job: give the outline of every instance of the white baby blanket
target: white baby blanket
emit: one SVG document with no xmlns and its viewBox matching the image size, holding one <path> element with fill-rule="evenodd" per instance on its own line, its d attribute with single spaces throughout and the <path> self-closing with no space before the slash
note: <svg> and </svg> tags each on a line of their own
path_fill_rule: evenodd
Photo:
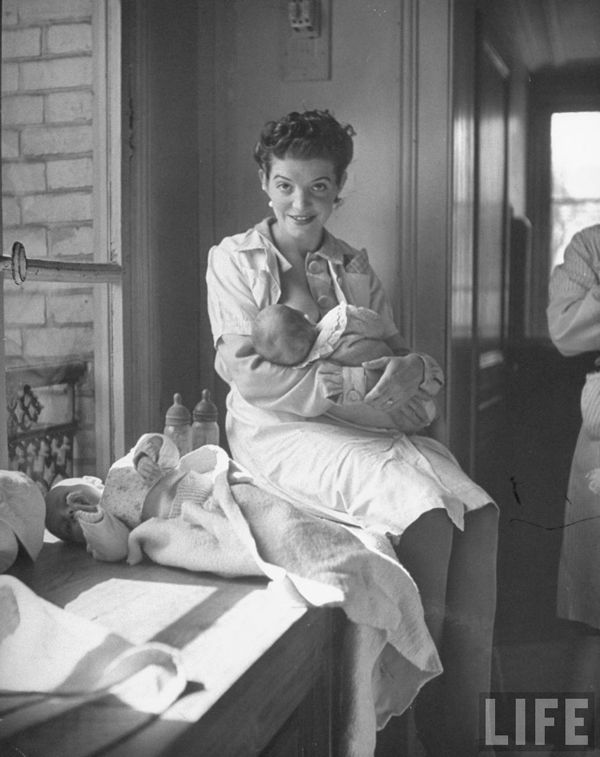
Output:
<svg viewBox="0 0 600 757">
<path fill-rule="evenodd" d="M 183 459 L 187 465 L 203 473 L 213 467 L 215 473 L 213 497 L 203 506 L 184 504 L 181 519 L 150 519 L 133 530 L 129 538 L 129 562 L 140 562 L 143 553 L 162 564 L 229 575 L 264 574 L 309 604 L 341 606 L 351 623 L 345 637 L 342 658 L 345 674 L 344 703 L 346 728 L 343 752 L 346 756 L 366 757 L 374 751 L 376 729 L 384 726 L 390 716 L 402 713 L 425 682 L 441 672 L 440 660 L 424 621 L 422 605 L 415 583 L 398 562 L 386 537 L 313 516 L 270 496 L 251 484 L 251 478 L 218 447 L 204 447 Z"/>
</svg>

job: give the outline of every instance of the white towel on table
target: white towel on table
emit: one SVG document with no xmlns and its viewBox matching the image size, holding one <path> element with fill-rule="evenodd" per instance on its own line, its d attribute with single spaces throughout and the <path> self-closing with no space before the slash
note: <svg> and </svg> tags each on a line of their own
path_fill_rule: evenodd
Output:
<svg viewBox="0 0 600 757">
<path fill-rule="evenodd" d="M 225 575 L 264 574 L 310 605 L 341 606 L 351 623 L 346 631 L 341 659 L 344 670 L 344 698 L 345 743 L 341 752 L 347 756 L 365 757 L 374 751 L 376 729 L 384 726 L 391 715 L 403 713 L 423 684 L 442 671 L 438 654 L 424 621 L 423 610 L 416 584 L 396 559 L 388 540 L 383 536 L 316 517 L 250 486 L 251 478 L 218 447 L 205 447 L 198 451 L 195 460 L 203 473 L 210 464 L 216 469 L 213 497 L 205 507 L 184 504 L 181 518 L 168 520 L 152 519 L 135 528 L 129 536 L 129 562 L 138 562 L 144 553 L 157 562 L 193 570 L 220 572 Z M 240 497 L 238 486 L 245 486 L 244 497 Z M 203 555 L 202 543 L 210 545 Z"/>
<path fill-rule="evenodd" d="M 64 698 L 73 697 L 93 698 L 110 694 L 139 711 L 153 713 L 163 712 L 184 690 L 186 680 L 177 650 L 158 643 L 135 645 L 97 623 L 89 621 L 60 608 L 41 598 L 15 577 L 4 575 L 0 577 L 0 706 L 12 696 L 54 695 Z M 10 717 L 0 719 L 0 739 L 6 737 L 11 726 Z"/>
</svg>

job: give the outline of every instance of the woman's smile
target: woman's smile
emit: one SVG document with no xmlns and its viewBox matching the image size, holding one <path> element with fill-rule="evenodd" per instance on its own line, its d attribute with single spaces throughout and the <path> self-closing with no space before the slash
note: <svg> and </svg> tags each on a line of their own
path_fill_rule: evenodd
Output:
<svg viewBox="0 0 600 757">
<path fill-rule="evenodd" d="M 289 214 L 289 217 L 296 223 L 300 225 L 305 225 L 311 223 L 316 217 L 312 215 L 299 215 Z"/>
</svg>

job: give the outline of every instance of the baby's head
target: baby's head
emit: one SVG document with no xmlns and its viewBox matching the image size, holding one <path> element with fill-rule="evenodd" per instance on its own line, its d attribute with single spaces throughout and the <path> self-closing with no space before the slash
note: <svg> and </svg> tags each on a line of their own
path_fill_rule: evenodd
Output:
<svg viewBox="0 0 600 757">
<path fill-rule="evenodd" d="M 266 307 L 258 313 L 253 325 L 252 338 L 254 348 L 258 354 L 273 363 L 287 366 L 299 364 L 307 357 L 318 333 L 317 327 L 301 312 L 286 305 L 277 304 Z"/>
<path fill-rule="evenodd" d="M 52 486 L 45 496 L 46 511 L 45 526 L 55 536 L 64 541 L 82 543 L 86 543 L 81 526 L 76 516 L 77 511 L 95 511 L 100 501 L 104 487 L 100 479 L 90 476 L 63 479 Z"/>
</svg>

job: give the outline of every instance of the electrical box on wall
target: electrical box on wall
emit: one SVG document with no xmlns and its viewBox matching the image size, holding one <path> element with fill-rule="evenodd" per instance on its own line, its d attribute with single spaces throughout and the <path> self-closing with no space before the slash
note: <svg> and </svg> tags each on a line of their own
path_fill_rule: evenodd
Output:
<svg viewBox="0 0 600 757">
<path fill-rule="evenodd" d="M 281 0 L 281 35 L 282 47 L 281 51 L 282 77 L 284 81 L 306 81 L 327 80 L 331 78 L 331 0 Z"/>
</svg>

